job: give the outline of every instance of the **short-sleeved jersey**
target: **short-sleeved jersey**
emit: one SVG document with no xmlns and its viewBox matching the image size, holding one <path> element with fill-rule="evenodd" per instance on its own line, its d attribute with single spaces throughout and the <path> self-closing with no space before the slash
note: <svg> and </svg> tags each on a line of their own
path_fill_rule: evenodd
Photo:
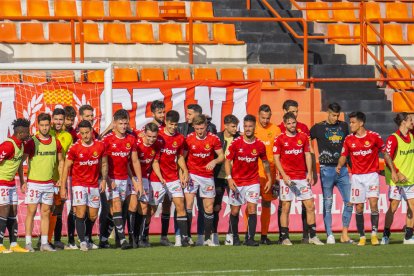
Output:
<svg viewBox="0 0 414 276">
<path fill-rule="evenodd" d="M 309 137 L 303 132 L 298 132 L 293 136 L 291 136 L 286 133 L 284 133 L 277 137 L 274 142 L 273 153 L 276 155 L 280 155 L 280 161 L 283 169 L 286 174 L 292 179 L 297 180 L 301 180 L 306 178 L 307 169 L 306 162 L 306 153 L 310 152 Z"/>
<path fill-rule="evenodd" d="M 0 163 L 1 163 L 6 160 L 10 160 L 14 158 L 15 156 L 15 149 L 13 143 L 10 141 L 4 141 L 4 142 L 0 144 Z M 0 186 L 15 186 L 15 179 L 11 180 L 11 181 L 0 179 Z M 12 139 L 18 148 L 22 149 L 23 146 L 23 142 L 15 137 L 16 136 L 11 136 L 10 139 Z"/>
<path fill-rule="evenodd" d="M 78 140 L 77 131 L 75 128 L 72 127 L 65 130 L 71 134 L 73 143 L 74 143 Z"/>
<path fill-rule="evenodd" d="M 35 144 L 33 140 L 34 139 L 31 139 L 27 141 L 24 148 L 24 153 L 28 155 L 30 160 L 34 155 L 35 153 Z M 42 144 L 47 145 L 48 145 L 52 142 L 52 138 L 51 136 L 47 139 L 41 139 L 37 134 L 36 136 Z M 62 147 L 60 141 L 56 139 L 57 153 L 62 153 Z"/>
<path fill-rule="evenodd" d="M 158 153 L 159 149 L 159 145 L 156 141 L 153 145 L 146 145 L 144 142 L 142 137 L 138 137 L 136 140 L 136 144 L 138 156 L 140 162 L 142 175 L 142 178 L 148 178 L 152 170 L 152 164 L 154 159 Z M 130 164 L 132 173 L 135 177 L 135 173 L 134 171 L 131 162 Z"/>
<path fill-rule="evenodd" d="M 112 179 L 120 180 L 124 180 L 128 178 L 128 167 L 131 155 L 132 152 L 136 151 L 136 143 L 135 139 L 132 135 L 128 134 L 121 138 L 117 137 L 115 133 L 111 132 L 104 137 L 103 141 L 105 145 L 106 154 L 108 157 L 108 176 Z"/>
<path fill-rule="evenodd" d="M 298 121 L 297 120 L 296 130 L 298 133 L 303 132 L 310 137 L 310 133 L 309 129 L 306 124 L 302 123 Z M 283 122 L 282 121 L 278 126 L 283 134 L 284 132 L 285 134 L 286 130 L 285 126 Z"/>
<path fill-rule="evenodd" d="M 178 156 L 183 155 L 185 143 L 185 139 L 183 135 L 179 134 L 178 132 L 173 135 L 166 134 L 163 128 L 161 131 L 159 131 L 157 142 L 159 143 L 160 148 L 159 153 L 155 156 L 160 165 L 161 173 L 165 181 L 170 182 L 175 181 L 179 179 L 178 168 L 177 162 Z M 150 176 L 150 180 L 156 182 L 160 181 L 153 171 Z"/>
<path fill-rule="evenodd" d="M 348 135 L 345 139 L 341 155 L 346 157 L 350 156 L 352 166 L 351 171 L 354 174 L 366 174 L 380 171 L 379 170 L 379 153 L 383 148 L 385 146 L 379 134 L 375 132 L 367 130 L 365 135 L 362 137 L 352 134 Z"/>
<path fill-rule="evenodd" d="M 383 150 L 383 152 L 385 152 L 389 154 L 392 159 L 394 159 L 396 154 L 396 150 L 398 149 L 398 141 L 395 135 L 391 135 L 387 138 L 386 145 Z M 394 133 L 397 135 L 405 142 L 407 143 L 411 143 L 412 142 L 410 137 L 411 136 L 407 134 L 406 136 L 403 135 L 400 130 L 398 130 Z"/>
<path fill-rule="evenodd" d="M 213 170 L 209 171 L 206 168 L 207 164 L 214 160 L 215 151 L 222 149 L 221 141 L 217 135 L 208 132 L 205 138 L 201 139 L 193 132 L 187 136 L 186 141 L 186 149 L 188 153 L 187 162 L 187 166 L 190 173 L 200 176 L 209 178 L 213 176 L 214 172 Z"/>
<path fill-rule="evenodd" d="M 72 186 L 81 186 L 95 188 L 99 187 L 98 180 L 100 172 L 100 163 L 102 158 L 105 154 L 105 147 L 103 143 L 97 140 L 94 140 L 91 145 L 87 145 L 83 144 L 81 140 L 79 140 L 70 147 L 68 151 L 66 156 L 67 160 L 73 161 L 72 170 Z"/>
<path fill-rule="evenodd" d="M 67 131 L 63 130 L 58 132 L 52 128 L 49 133 L 49 134 L 57 139 L 60 143 L 62 147 L 62 155 L 64 159 L 66 158 L 66 154 L 71 145 L 72 145 L 73 141 L 72 135 Z M 58 169 L 58 167 L 56 164 L 54 173 L 53 178 L 54 181 L 58 181 L 60 177 Z"/>
<path fill-rule="evenodd" d="M 237 186 L 247 186 L 260 183 L 258 171 L 258 161 L 259 157 L 262 161 L 267 161 L 266 150 L 265 146 L 263 142 L 256 138 L 251 142 L 246 142 L 242 135 L 234 140 L 229 147 L 226 154 L 226 159 L 233 162 L 231 174 Z"/>
<path fill-rule="evenodd" d="M 279 127 L 271 123 L 270 122 L 266 128 L 265 128 L 260 125 L 260 123 L 256 124 L 255 132 L 255 136 L 265 144 L 267 157 L 270 165 L 270 168 L 273 172 L 274 174 L 275 168 L 273 152 L 273 147 L 274 141 L 277 136 L 281 134 L 281 131 Z M 262 177 L 266 176 L 265 175 L 264 168 L 261 160 L 259 160 L 259 175 Z"/>
</svg>

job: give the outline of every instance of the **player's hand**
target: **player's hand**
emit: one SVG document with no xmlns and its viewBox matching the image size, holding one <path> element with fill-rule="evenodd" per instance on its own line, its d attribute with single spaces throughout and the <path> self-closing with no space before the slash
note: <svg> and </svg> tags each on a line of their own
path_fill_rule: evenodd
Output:
<svg viewBox="0 0 414 276">
<path fill-rule="evenodd" d="M 21 184 L 20 189 L 21 187 L 21 191 L 24 195 L 26 193 L 27 189 L 27 182 L 23 182 L 23 184 Z"/>
<path fill-rule="evenodd" d="M 160 177 L 160 182 L 161 182 L 163 186 L 165 186 L 167 182 L 166 181 L 165 179 L 161 178 Z"/>
<path fill-rule="evenodd" d="M 61 187 L 61 185 L 60 180 L 58 180 L 55 185 L 55 187 Z"/>
<path fill-rule="evenodd" d="M 337 166 L 336 169 L 336 173 L 339 175 L 342 167 L 341 166 Z"/>
<path fill-rule="evenodd" d="M 407 182 L 407 179 L 405 175 L 400 172 L 397 173 L 398 177 L 398 182 L 403 183 Z"/>
<path fill-rule="evenodd" d="M 395 183 L 399 182 L 399 178 L 398 173 L 394 172 L 391 174 L 391 178 L 394 183 Z"/>
<path fill-rule="evenodd" d="M 270 180 L 268 181 L 267 181 L 264 188 L 264 192 L 267 193 L 269 192 L 272 187 L 272 184 Z"/>
<path fill-rule="evenodd" d="M 183 187 L 186 187 L 188 183 L 189 179 L 189 176 L 188 171 L 183 171 L 180 177 L 180 181 L 181 181 Z"/>
<path fill-rule="evenodd" d="M 312 175 L 313 174 L 308 174 L 306 178 L 310 186 L 314 186 L 316 183 L 316 181 L 315 183 Z"/>
<path fill-rule="evenodd" d="M 111 180 L 111 189 L 115 189 L 116 188 L 116 184 L 114 180 Z"/>
<path fill-rule="evenodd" d="M 291 182 L 291 180 L 289 176 L 288 175 L 284 175 L 286 176 L 283 176 L 283 180 L 286 185 L 289 186 L 290 186 Z"/>
<path fill-rule="evenodd" d="M 207 171 L 212 171 L 215 167 L 217 164 L 216 160 L 213 160 L 207 164 L 206 167 Z"/>
<path fill-rule="evenodd" d="M 62 200 L 62 201 L 67 199 L 67 192 L 65 188 L 61 188 L 60 191 L 60 196 Z"/>
<path fill-rule="evenodd" d="M 134 188 L 137 193 L 137 196 L 140 197 L 142 195 L 144 195 L 144 191 L 142 181 L 137 180 L 139 179 L 134 178 L 133 181 Z"/>
<path fill-rule="evenodd" d="M 228 185 L 230 189 L 234 192 L 238 191 L 237 190 L 237 186 L 234 180 L 232 179 L 228 179 Z"/>
<path fill-rule="evenodd" d="M 107 184 L 105 179 L 102 179 L 100 185 L 100 193 L 104 193 L 106 190 L 106 186 Z"/>
</svg>

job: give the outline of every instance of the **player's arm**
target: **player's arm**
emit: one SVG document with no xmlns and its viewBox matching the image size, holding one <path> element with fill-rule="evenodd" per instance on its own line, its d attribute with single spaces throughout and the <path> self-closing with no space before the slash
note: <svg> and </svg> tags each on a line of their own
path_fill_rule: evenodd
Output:
<svg viewBox="0 0 414 276">
<path fill-rule="evenodd" d="M 222 163 L 224 160 L 224 154 L 223 149 L 217 149 L 219 150 L 215 150 L 215 152 L 217 156 L 218 157 L 214 159 L 207 164 L 206 167 L 207 170 L 210 171 L 214 169 L 216 165 Z"/>
<path fill-rule="evenodd" d="M 142 175 L 141 166 L 138 158 L 138 154 L 137 151 L 132 151 L 131 156 L 131 161 L 136 177 L 136 178 L 133 177 L 131 178 L 134 185 L 135 190 L 138 194 L 139 195 L 143 195 L 144 193 L 142 181 Z"/>
<path fill-rule="evenodd" d="M 25 153 L 24 153 L 22 157 L 21 165 L 20 165 L 18 173 L 19 173 L 19 176 L 21 182 L 20 184 L 20 188 L 22 193 L 26 193 L 27 187 L 27 181 L 24 179 L 23 164 L 26 160 L 28 161 L 28 160 L 29 154 Z M 27 163 L 28 168 L 30 165 L 30 163 L 28 162 Z M 23 178 L 20 175 L 21 173 L 23 177 Z M 23 179 L 23 183 L 22 180 L 22 178 Z"/>
<path fill-rule="evenodd" d="M 20 183 L 20 187 L 22 188 L 25 182 L 24 175 L 23 164 L 23 160 L 22 160 L 19 166 L 18 171 L 19 179 Z"/>
<path fill-rule="evenodd" d="M 68 176 L 69 172 L 73 164 L 73 161 L 69 159 L 64 160 L 66 161 L 62 161 L 63 167 L 62 173 L 60 173 L 61 178 L 60 179 L 61 186 L 60 189 L 60 194 L 62 199 L 66 199 L 67 197 L 66 182 L 67 184 Z"/>
<path fill-rule="evenodd" d="M 283 180 L 286 185 L 290 185 L 290 178 L 285 172 L 282 166 L 280 158 L 280 154 L 276 153 L 275 155 L 274 153 L 274 159 L 276 167 L 280 174 Z"/>
<path fill-rule="evenodd" d="M 310 185 L 314 185 L 317 183 L 314 180 L 313 176 L 313 172 L 312 155 L 310 152 L 305 152 L 305 158 L 307 170 L 307 181 L 308 181 Z"/>
<path fill-rule="evenodd" d="M 101 193 L 105 192 L 107 183 L 108 183 L 108 158 L 106 155 L 102 157 L 101 162 L 101 175 L 102 177 L 100 187 L 100 191 Z"/>
<path fill-rule="evenodd" d="M 268 160 L 262 160 L 262 164 L 263 164 L 264 171 L 268 180 L 266 183 L 264 190 L 266 193 L 271 189 L 272 181 L 273 177 L 272 177 L 270 169 L 270 164 Z"/>
<path fill-rule="evenodd" d="M 166 183 L 166 182 L 162 175 L 160 167 L 159 161 L 158 159 L 154 159 L 152 165 L 153 172 L 154 172 L 162 184 L 165 185 Z"/>
<path fill-rule="evenodd" d="M 349 149 L 347 141 L 347 138 L 345 138 L 342 149 L 340 158 L 338 159 L 338 163 L 336 169 L 337 174 L 339 175 L 342 167 L 346 164 L 348 155 L 349 155 Z"/>
<path fill-rule="evenodd" d="M 188 168 L 187 168 L 185 160 L 184 155 L 179 155 L 177 161 L 177 163 L 182 172 L 180 175 L 180 179 L 183 186 L 184 188 L 187 184 L 189 179 L 189 175 Z"/>
<path fill-rule="evenodd" d="M 64 163 L 65 163 L 62 152 L 58 152 L 57 156 L 58 160 L 58 169 L 59 175 L 62 175 L 63 173 Z M 55 185 L 57 186 L 61 186 L 60 181 Z"/>
<path fill-rule="evenodd" d="M 232 160 L 226 158 L 224 162 L 226 178 L 230 189 L 234 191 L 238 190 L 237 189 L 237 186 L 234 180 L 231 175 L 232 169 Z"/>
<path fill-rule="evenodd" d="M 100 137 L 95 137 L 100 140 L 113 129 L 113 122 L 114 124 L 113 119 L 110 124 L 107 127 L 99 136 Z"/>
<path fill-rule="evenodd" d="M 385 151 L 384 154 L 384 159 L 386 163 L 386 164 L 391 171 L 391 175 L 392 181 L 396 183 L 400 180 L 399 176 L 397 172 L 397 168 L 396 168 L 394 163 L 393 160 L 389 154 Z M 400 173 L 401 175 L 401 182 L 406 182 L 406 177 Z"/>
</svg>

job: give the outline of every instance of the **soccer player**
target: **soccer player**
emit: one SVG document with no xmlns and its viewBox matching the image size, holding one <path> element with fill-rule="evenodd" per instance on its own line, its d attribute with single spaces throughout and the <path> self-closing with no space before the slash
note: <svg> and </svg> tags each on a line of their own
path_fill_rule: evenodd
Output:
<svg viewBox="0 0 414 276">
<path fill-rule="evenodd" d="M 182 242 L 182 246 L 188 246 L 187 217 L 184 204 L 184 196 L 182 188 L 186 186 L 188 182 L 188 171 L 183 154 L 184 154 L 184 146 L 185 140 L 184 136 L 178 133 L 177 129 L 179 118 L 179 112 L 171 110 L 166 113 L 166 126 L 159 132 L 158 136 L 160 144 L 160 151 L 153 162 L 153 170 L 150 176 L 150 184 L 153 191 L 153 195 L 150 204 L 157 207 L 163 200 L 166 195 L 171 198 L 177 211 L 177 225 L 180 231 L 180 237 Z M 169 244 L 167 237 L 168 232 L 168 228 L 162 227 L 161 242 L 164 246 Z M 179 176 L 179 169 L 183 172 Z"/>
<path fill-rule="evenodd" d="M 271 109 L 269 105 L 264 104 L 259 107 L 258 121 L 256 125 L 255 136 L 265 144 L 267 158 L 270 166 L 270 170 L 272 178 L 271 180 L 274 184 L 276 173 L 276 168 L 274 163 L 273 148 L 273 144 L 276 137 L 281 133 L 280 128 L 270 122 L 272 115 Z M 259 162 L 260 191 L 262 199 L 261 203 L 262 207 L 261 212 L 261 236 L 260 243 L 263 244 L 270 245 L 271 243 L 270 239 L 267 236 L 269 228 L 271 213 L 271 201 L 275 199 L 272 189 L 266 192 L 264 190 L 266 184 L 268 180 L 264 171 L 264 168 L 260 159 Z"/>
<path fill-rule="evenodd" d="M 229 192 L 228 184 L 226 178 L 225 167 L 222 163 L 216 165 L 214 175 L 215 189 L 216 195 L 214 201 L 214 210 L 213 233 L 213 242 L 217 245 L 219 245 L 218 227 L 219 219 L 219 214 L 221 210 L 224 193 L 226 190 L 228 195 Z M 237 130 L 239 122 L 238 118 L 231 114 L 224 116 L 224 130 L 218 133 L 217 135 L 221 141 L 223 152 L 227 152 L 228 148 L 233 141 L 240 136 L 240 132 Z M 231 235 L 230 226 L 228 232 L 226 235 L 225 245 L 233 245 L 233 235 Z"/>
<path fill-rule="evenodd" d="M 75 122 L 76 117 L 76 113 L 75 109 L 71 106 L 65 106 L 64 108 L 65 114 L 64 129 L 72 135 L 72 139 L 74 142 L 77 138 L 77 132 L 75 128 L 73 127 Z"/>
<path fill-rule="evenodd" d="M 216 165 L 224 162 L 224 156 L 222 146 L 219 138 L 214 134 L 207 132 L 207 118 L 203 115 L 199 115 L 193 119 L 192 124 L 194 128 L 195 132 L 188 135 L 186 139 L 186 150 L 184 154 L 187 158 L 187 165 L 189 169 L 190 177 L 189 183 L 184 190 L 185 196 L 188 224 L 189 228 L 187 232 L 191 232 L 192 212 L 195 197 L 198 191 L 203 201 L 204 213 L 204 227 L 205 234 L 204 241 L 204 245 L 211 246 L 217 246 L 211 238 L 214 218 L 213 209 L 215 193 L 215 186 L 214 182 L 213 171 Z"/>
<path fill-rule="evenodd" d="M 53 179 L 53 175 L 55 171 L 55 167 L 58 166 L 59 175 L 61 174 L 63 167 L 62 147 L 58 139 L 50 135 L 51 123 L 51 115 L 42 112 L 37 118 L 39 132 L 29 140 L 25 146 L 25 150 L 23 160 L 29 157 L 28 168 L 28 181 L 22 185 L 22 191 L 26 193 L 25 202 L 27 205 L 27 212 L 25 224 L 26 232 L 26 247 L 30 252 L 34 252 L 32 245 L 32 238 L 33 222 L 37 207 L 40 203 L 41 219 L 41 242 L 40 251 L 56 251 L 48 244 L 48 238 L 49 218 L 53 202 L 54 188 L 60 185 L 58 181 L 55 185 Z"/>
<path fill-rule="evenodd" d="M 107 156 L 105 156 L 105 147 L 102 142 L 93 139 L 93 131 L 92 126 L 89 121 L 81 121 L 78 126 L 82 139 L 77 141 L 68 151 L 61 180 L 62 183 L 60 193 L 63 199 L 67 199 L 66 183 L 68 179 L 69 172 L 72 168 L 73 173 L 72 182 L 72 191 L 73 205 L 75 209 L 76 219 L 76 228 L 80 242 L 80 250 L 85 251 L 89 249 L 85 236 L 86 230 L 85 220 L 86 210 L 93 226 L 98 214 L 100 203 L 100 192 L 104 192 L 106 188 L 106 183 L 108 175 L 108 165 Z M 98 178 L 101 171 L 101 184 L 98 183 Z"/>
<path fill-rule="evenodd" d="M 92 106 L 88 105 L 83 105 L 79 108 L 79 112 L 80 118 L 81 120 L 85 120 L 90 122 L 93 127 L 94 119 L 94 110 Z M 94 139 L 99 139 L 103 136 L 100 136 L 94 129 L 93 131 Z M 74 142 L 78 139 L 81 139 L 81 136 L 79 132 L 79 129 L 77 129 L 77 138 Z"/>
<path fill-rule="evenodd" d="M 397 131 L 388 137 L 384 151 L 384 156 L 387 166 L 385 170 L 386 181 L 389 186 L 389 194 L 390 206 L 386 214 L 383 237 L 380 243 L 385 245 L 389 243 L 391 233 L 390 229 L 394 218 L 394 214 L 398 208 L 402 198 L 407 201 L 408 208 L 406 222 L 404 244 L 414 244 L 413 232 L 414 222 L 412 215 L 412 210 L 414 210 L 414 172 L 413 168 L 414 160 L 414 136 L 411 132 L 413 131 L 413 118 L 407 113 L 403 112 L 397 114 L 394 120 L 398 127 Z"/>
<path fill-rule="evenodd" d="M 379 241 L 377 236 L 379 215 L 378 209 L 379 187 L 379 153 L 385 145 L 378 133 L 370 131 L 365 128 L 366 117 L 364 113 L 360 112 L 353 112 L 349 115 L 350 123 L 350 128 L 351 134 L 346 137 L 343 146 L 341 156 L 338 161 L 336 170 L 339 175 L 342 168 L 345 164 L 349 155 L 352 166 L 351 171 L 352 175 L 351 182 L 351 197 L 350 202 L 356 205 L 356 223 L 360 238 L 358 245 L 363 247 L 366 243 L 364 224 L 364 202 L 368 199 L 370 205 L 372 230 L 371 241 L 371 245 L 379 245 Z"/>
<path fill-rule="evenodd" d="M 53 246 L 58 249 L 64 249 L 65 245 L 61 242 L 62 222 L 62 214 L 64 205 L 59 192 L 56 188 L 54 196 L 54 205 L 53 203 L 49 224 L 48 242 L 51 243 L 52 237 L 54 234 L 54 242 Z M 64 159 L 69 148 L 72 144 L 72 135 L 68 132 L 64 130 L 65 114 L 64 109 L 56 108 L 52 114 L 52 126 L 50 131 L 50 135 L 56 138 L 60 143 L 62 147 L 62 155 Z M 60 177 L 57 166 L 56 165 L 53 177 L 53 181 L 55 182 L 59 181 Z"/>
<path fill-rule="evenodd" d="M 283 117 L 285 127 L 286 131 L 276 138 L 273 149 L 276 167 L 281 175 L 279 196 L 282 203 L 282 213 L 280 218 L 281 234 L 281 245 L 292 245 L 289 236 L 289 216 L 292 200 L 296 199 L 300 200 L 306 209 L 307 228 L 309 235 L 309 244 L 324 245 L 316 235 L 315 208 L 313 194 L 310 186 L 315 184 L 313 180 L 312 169 L 312 162 L 309 143 L 309 137 L 303 132 L 296 131 L 296 117 L 293 113 L 287 112 Z"/>
<path fill-rule="evenodd" d="M 153 119 L 152 123 L 156 124 L 158 127 L 162 127 L 165 126 L 165 104 L 164 102 L 159 100 L 155 100 L 155 101 L 151 103 L 151 114 L 152 112 Z"/>
<path fill-rule="evenodd" d="M 108 220 L 113 220 L 113 224 L 115 225 L 117 234 L 120 240 L 121 249 L 127 249 L 131 248 L 130 244 L 125 240 L 124 225 L 122 214 L 122 205 L 126 198 L 128 187 L 128 178 L 129 174 L 128 169 L 129 162 L 131 161 L 136 178 L 132 178 L 132 183 L 138 196 L 143 195 L 142 178 L 140 163 L 138 159 L 134 136 L 126 133 L 129 121 L 127 110 L 122 109 L 115 112 L 113 117 L 114 125 L 113 131 L 104 137 L 103 140 L 108 158 L 108 174 L 110 179 L 106 189 L 106 198 L 109 205 L 111 218 Z M 110 233 L 101 233 L 101 242 L 107 242 Z"/>
<path fill-rule="evenodd" d="M 22 161 L 24 150 L 24 143 L 29 137 L 30 133 L 29 131 L 30 123 L 27 119 L 19 118 L 12 123 L 14 133 L 11 137 L 6 139 L 0 146 L 0 192 L 2 196 L 0 198 L 0 253 L 17 252 L 25 253 L 30 251 L 21 247 L 17 243 L 18 224 L 16 218 L 17 214 L 18 200 L 15 177 L 17 171 L 19 173 L 20 185 L 23 186 L 24 180 Z M 10 250 L 7 250 L 3 244 L 3 240 L 7 228 L 10 241 Z"/>
<path fill-rule="evenodd" d="M 349 181 L 349 174 L 346 166 L 342 167 L 339 176 L 335 170 L 345 138 L 349 133 L 348 123 L 339 120 L 341 109 L 340 104 L 333 103 L 328 105 L 327 120 L 315 124 L 311 129 L 311 139 L 316 139 L 318 145 L 320 169 L 320 176 L 323 195 L 323 213 L 324 221 L 327 237 L 327 244 L 335 244 L 335 238 L 332 231 L 332 216 L 331 212 L 333 203 L 333 189 L 336 186 L 340 193 L 343 201 L 344 207 L 342 215 L 342 234 L 340 239 L 341 243 L 350 243 L 354 242 L 348 237 L 348 229 L 352 214 L 353 205 L 350 202 L 350 197 L 351 185 Z"/>
<path fill-rule="evenodd" d="M 231 231 L 233 235 L 233 246 L 241 246 L 238 231 L 239 213 L 242 205 L 247 203 L 248 215 L 248 234 L 245 243 L 248 246 L 259 246 L 258 242 L 254 240 L 257 222 L 257 206 L 260 194 L 260 181 L 258 171 L 258 159 L 261 158 L 267 179 L 264 191 L 267 192 L 271 189 L 271 183 L 270 166 L 266 154 L 266 149 L 264 144 L 254 136 L 255 131 L 256 119 L 254 115 L 246 115 L 243 120 L 244 134 L 233 141 L 226 152 L 225 170 L 230 192 L 229 198 L 231 208 L 230 221 Z"/>
</svg>

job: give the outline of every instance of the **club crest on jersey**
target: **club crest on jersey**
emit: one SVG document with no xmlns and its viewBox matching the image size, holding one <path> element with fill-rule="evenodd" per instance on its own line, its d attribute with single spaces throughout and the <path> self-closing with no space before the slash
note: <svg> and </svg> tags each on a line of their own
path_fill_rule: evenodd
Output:
<svg viewBox="0 0 414 276">
<path fill-rule="evenodd" d="M 131 148 L 131 144 L 129 143 L 127 143 L 126 146 L 127 149 L 130 149 Z"/>
<path fill-rule="evenodd" d="M 211 148 L 209 144 L 207 143 L 204 148 L 206 149 L 204 150 L 210 150 Z"/>
<path fill-rule="evenodd" d="M 370 142 L 369 141 L 365 141 L 364 146 L 365 147 L 369 147 L 370 146 Z"/>
<path fill-rule="evenodd" d="M 251 153 L 253 155 L 257 155 L 257 153 L 256 149 L 253 149 Z"/>
<path fill-rule="evenodd" d="M 172 144 L 172 145 L 174 148 L 178 147 L 178 145 L 177 141 L 174 141 Z"/>
<path fill-rule="evenodd" d="M 267 134 L 268 138 L 270 138 L 274 135 L 272 134 L 274 133 L 270 132 Z"/>
<path fill-rule="evenodd" d="M 303 143 L 300 139 L 297 141 L 297 145 L 301 146 Z"/>
<path fill-rule="evenodd" d="M 94 151 L 93 153 L 93 157 L 96 158 L 98 157 L 98 155 L 97 151 Z"/>
<path fill-rule="evenodd" d="M 152 150 L 150 154 L 150 156 L 154 156 L 155 154 L 155 150 Z"/>
</svg>

